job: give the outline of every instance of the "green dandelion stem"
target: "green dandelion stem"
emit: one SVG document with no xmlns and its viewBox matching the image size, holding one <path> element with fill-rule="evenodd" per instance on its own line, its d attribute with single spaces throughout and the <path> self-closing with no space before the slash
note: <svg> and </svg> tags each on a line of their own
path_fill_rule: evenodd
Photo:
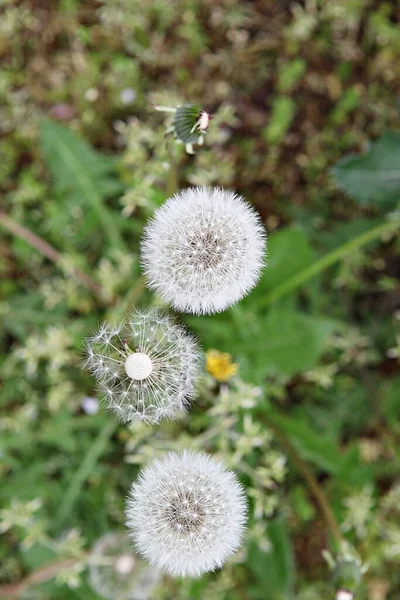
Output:
<svg viewBox="0 0 400 600">
<path fill-rule="evenodd" d="M 276 287 L 261 300 L 259 305 L 263 307 L 267 307 L 289 293 L 293 291 L 310 279 L 365 245 L 375 240 L 379 239 L 382 235 L 393 233 L 396 229 L 400 228 L 400 220 L 386 221 L 376 226 L 336 248 L 300 271 Z"/>
</svg>

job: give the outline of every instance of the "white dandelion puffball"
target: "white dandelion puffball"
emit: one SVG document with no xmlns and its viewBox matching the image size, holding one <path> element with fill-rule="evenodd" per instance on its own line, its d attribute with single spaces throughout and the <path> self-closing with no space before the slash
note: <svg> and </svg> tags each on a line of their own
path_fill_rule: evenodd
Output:
<svg viewBox="0 0 400 600">
<path fill-rule="evenodd" d="M 125 533 L 112 532 L 105 535 L 96 542 L 89 557 L 89 582 L 92 588 L 103 598 L 111 600 L 149 600 L 154 597 L 154 592 L 162 577 L 161 571 L 149 565 L 133 552 L 129 538 Z"/>
<path fill-rule="evenodd" d="M 199 577 L 202 573 L 220 568 L 229 557 L 239 548 L 245 526 L 247 507 L 244 492 L 234 473 L 226 470 L 222 463 L 203 453 L 185 451 L 180 454 L 172 452 L 161 459 L 155 460 L 143 470 L 138 479 L 132 486 L 126 506 L 127 525 L 138 552 L 154 566 L 172 576 L 182 576 Z"/>
<path fill-rule="evenodd" d="M 197 380 L 200 372 L 200 353 L 195 339 L 169 317 L 155 310 L 135 311 L 125 323 L 113 328 L 105 322 L 96 334 L 87 340 L 86 349 L 86 364 L 98 381 L 108 405 L 121 421 L 143 420 L 150 424 L 158 423 L 162 418 L 175 419 L 182 416 L 194 397 Z"/>
<path fill-rule="evenodd" d="M 168 199 L 156 212 L 154 217 L 145 228 L 141 248 L 142 265 L 150 288 L 156 290 L 164 300 L 179 311 L 197 314 L 210 314 L 222 311 L 239 301 L 256 285 L 263 267 L 266 244 L 266 233 L 260 218 L 254 210 L 241 196 L 221 188 L 196 187 L 187 189 Z"/>
</svg>

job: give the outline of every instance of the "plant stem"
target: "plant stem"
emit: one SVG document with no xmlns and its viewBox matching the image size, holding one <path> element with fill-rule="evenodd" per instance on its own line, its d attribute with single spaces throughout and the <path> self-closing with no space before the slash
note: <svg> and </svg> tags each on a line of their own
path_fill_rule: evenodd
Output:
<svg viewBox="0 0 400 600">
<path fill-rule="evenodd" d="M 168 152 L 169 160 L 169 164 L 170 168 L 169 169 L 167 182 L 166 189 L 166 196 L 169 197 L 173 195 L 177 191 L 178 187 L 178 174 L 177 170 L 175 153 L 173 147 L 169 146 Z"/>
<path fill-rule="evenodd" d="M 272 415 L 263 413 L 263 418 L 269 428 L 273 430 L 276 436 L 282 445 L 292 462 L 306 482 L 316 501 L 322 515 L 326 523 L 338 545 L 341 546 L 344 540 L 334 515 L 329 505 L 329 503 L 322 488 L 319 484 L 308 465 L 299 454 L 286 435 L 275 421 Z"/>
<path fill-rule="evenodd" d="M 79 562 L 75 559 L 64 559 L 66 560 L 56 561 L 45 566 L 30 574 L 21 581 L 16 583 L 5 585 L 0 587 L 0 598 L 8 598 L 10 599 L 19 598 L 28 587 L 34 586 L 49 580 L 56 576 L 61 569 L 70 567 Z"/>
<path fill-rule="evenodd" d="M 124 299 L 120 301 L 115 309 L 111 309 L 107 319 L 118 321 L 124 318 L 126 314 L 128 314 L 135 305 L 141 296 L 146 286 L 146 282 L 144 277 L 140 276 L 133 287 L 126 295 Z"/>
<path fill-rule="evenodd" d="M 266 307 L 278 300 L 327 268 L 366 244 L 375 240 L 385 234 L 391 233 L 400 227 L 400 220 L 394 220 L 392 221 L 387 221 L 366 231 L 323 256 L 312 264 L 306 267 L 276 287 L 260 301 L 259 306 Z"/>
<path fill-rule="evenodd" d="M 58 265 L 65 271 L 66 262 L 65 257 L 47 242 L 35 234 L 25 227 L 16 222 L 4 212 L 0 210 L 0 224 L 11 233 L 23 240 L 44 256 Z M 102 291 L 101 286 L 88 275 L 73 265 L 72 270 L 72 274 L 91 291 L 97 296 L 101 297 Z"/>
</svg>

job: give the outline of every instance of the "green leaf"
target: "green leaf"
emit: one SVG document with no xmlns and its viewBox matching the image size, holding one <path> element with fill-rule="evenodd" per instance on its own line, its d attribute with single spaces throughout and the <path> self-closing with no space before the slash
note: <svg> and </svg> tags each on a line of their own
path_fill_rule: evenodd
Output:
<svg viewBox="0 0 400 600">
<path fill-rule="evenodd" d="M 278 77 L 278 88 L 280 92 L 290 92 L 295 86 L 299 81 L 303 75 L 306 69 L 307 63 L 301 58 L 297 58 L 287 63 L 284 63 L 280 69 Z"/>
<path fill-rule="evenodd" d="M 335 124 L 341 124 L 345 119 L 348 114 L 354 110 L 359 106 L 361 97 L 360 93 L 356 87 L 351 87 L 344 92 L 341 98 L 335 107 L 332 114 L 332 118 Z"/>
<path fill-rule="evenodd" d="M 262 278 L 253 295 L 264 295 L 264 293 L 273 289 L 312 263 L 315 257 L 315 254 L 310 244 L 306 232 L 298 227 L 295 226 L 291 227 L 287 227 L 270 235 L 268 239 L 268 262 L 267 267 L 264 271 Z"/>
<path fill-rule="evenodd" d="M 274 420 L 282 431 L 287 435 L 291 443 L 303 458 L 310 461 L 324 471 L 335 474 L 339 471 L 341 460 L 341 454 L 336 440 L 325 433 L 319 434 L 304 420 L 297 418 L 296 419 L 286 416 L 274 414 Z"/>
<path fill-rule="evenodd" d="M 385 208 L 395 205 L 400 200 L 400 133 L 395 131 L 387 131 L 381 138 L 372 144 L 366 153 L 359 155 L 351 155 L 344 158 L 332 169 L 332 173 L 339 187 L 361 204 Z"/>
<path fill-rule="evenodd" d="M 302 371 L 315 367 L 325 347 L 329 335 L 335 326 L 335 322 L 323 317 L 308 315 L 288 309 L 277 308 L 269 311 L 267 315 L 260 315 L 251 310 L 246 311 L 238 306 L 225 313 L 224 318 L 203 317 L 189 320 L 190 325 L 201 335 L 205 348 L 214 348 L 232 353 L 240 365 L 240 372 L 243 379 L 260 385 L 271 372 L 279 372 L 290 376 Z"/>
<path fill-rule="evenodd" d="M 104 156 L 94 150 L 82 139 L 72 131 L 59 124 L 43 118 L 41 126 L 41 143 L 46 162 L 53 176 L 56 189 L 66 201 L 91 208 L 102 226 L 105 235 L 113 246 L 122 249 L 124 246 L 117 223 L 118 215 L 113 214 L 106 205 L 104 200 L 120 192 L 121 185 L 115 175 L 115 160 L 109 157 Z"/>
<path fill-rule="evenodd" d="M 270 551 L 266 552 L 262 552 L 254 546 L 249 547 L 249 554 L 248 565 L 253 574 L 257 587 L 252 590 L 258 596 L 252 595 L 255 598 L 260 598 L 261 591 L 261 597 L 267 600 L 290 600 L 293 596 L 293 591 L 295 575 L 294 557 L 286 524 L 283 519 L 278 519 L 269 521 L 268 530 L 268 537 L 272 547 Z"/>
<path fill-rule="evenodd" d="M 383 382 L 381 388 L 381 397 L 382 395 L 381 408 L 382 414 L 386 421 L 396 430 L 398 430 L 398 424 L 400 412 L 400 377 L 398 376 Z"/>
<path fill-rule="evenodd" d="M 42 566 L 50 563 L 55 560 L 56 560 L 57 556 L 54 550 L 50 549 L 50 548 L 39 543 L 36 543 L 31 547 L 21 552 L 21 557 L 25 566 L 32 570 L 37 569 Z"/>
<path fill-rule="evenodd" d="M 289 97 L 283 96 L 277 98 L 274 102 L 272 108 L 270 120 L 269 124 L 263 132 L 266 142 L 272 144 L 277 144 L 281 142 L 289 128 L 293 119 L 295 113 L 296 105 L 293 99 Z"/>
<path fill-rule="evenodd" d="M 268 312 L 267 316 L 254 322 L 253 337 L 258 330 L 258 339 L 254 342 L 254 346 L 257 350 L 257 363 L 263 371 L 264 376 L 270 372 L 275 371 L 290 375 L 313 368 L 317 363 L 325 347 L 328 336 L 334 327 L 333 321 L 320 317 L 307 315 L 299 312 L 277 308 Z M 256 357 L 250 355 L 247 359 L 249 372 L 251 372 Z"/>
<path fill-rule="evenodd" d="M 340 483 L 352 486 L 357 484 L 362 485 L 371 479 L 371 470 L 369 466 L 364 464 L 360 457 L 357 445 L 350 447 L 343 451 L 340 446 L 336 436 L 326 432 L 322 434 L 316 431 L 306 420 L 299 417 L 295 418 L 275 413 L 273 419 L 279 428 L 288 438 L 290 442 L 302 458 L 310 462 L 323 471 L 335 476 Z"/>
</svg>

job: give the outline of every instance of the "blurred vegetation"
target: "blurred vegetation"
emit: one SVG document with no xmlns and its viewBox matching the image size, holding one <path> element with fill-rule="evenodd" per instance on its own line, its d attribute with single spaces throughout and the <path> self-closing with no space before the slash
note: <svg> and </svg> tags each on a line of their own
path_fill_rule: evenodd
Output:
<svg viewBox="0 0 400 600">
<path fill-rule="evenodd" d="M 335 598 L 338 589 L 355 587 L 364 565 L 369 565 L 355 594 L 361 600 L 400 599 L 400 450 L 399 214 L 395 212 L 400 194 L 399 84 L 400 80 L 400 7 L 395 1 L 361 0 L 250 1 L 222 0 L 85 0 L 0 0 L 0 292 L 1 340 L 0 424 L 1 488 L 0 596 L 44 600 L 99 599 L 86 573 L 92 546 L 107 532 L 124 529 L 124 497 L 141 464 L 170 448 L 193 447 L 213 452 L 237 472 L 248 490 L 250 508 L 249 531 L 242 550 L 223 570 L 194 581 L 165 581 L 155 597 L 162 599 L 307 600 Z M 142 425 L 120 426 L 95 401 L 94 381 L 81 369 L 82 339 L 104 318 L 121 318 L 134 304 L 160 305 L 160 301 L 145 290 L 138 261 L 139 240 L 145 219 L 177 188 L 201 184 L 227 186 L 246 196 L 259 209 L 269 234 L 269 264 L 257 289 L 236 307 L 216 317 L 182 318 L 198 335 L 205 349 L 229 353 L 236 366 L 229 381 L 219 383 L 212 369 L 205 374 L 198 401 L 183 421 L 150 429 Z M 193 156 L 164 133 L 171 122 L 152 105 L 174 106 L 195 103 L 214 115 L 204 141 Z"/>
</svg>

